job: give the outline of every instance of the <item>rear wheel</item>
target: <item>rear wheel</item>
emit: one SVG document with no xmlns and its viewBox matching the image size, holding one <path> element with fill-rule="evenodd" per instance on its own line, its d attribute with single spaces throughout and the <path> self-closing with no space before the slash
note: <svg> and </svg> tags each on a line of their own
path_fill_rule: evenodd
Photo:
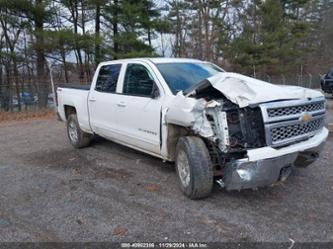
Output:
<svg viewBox="0 0 333 249">
<path fill-rule="evenodd" d="M 76 114 L 70 114 L 67 119 L 67 134 L 71 144 L 72 144 L 73 147 L 77 148 L 81 148 L 85 147 L 89 145 L 92 139 L 93 135 L 82 131 L 79 125 Z"/>
<path fill-rule="evenodd" d="M 181 189 L 185 195 L 191 199 L 198 199 L 206 197 L 211 193 L 213 185 L 213 170 L 210 156 L 207 148 L 205 144 L 201 138 L 188 136 L 190 137 L 181 137 L 178 142 L 177 146 L 176 165 L 177 174 L 179 179 Z"/>
</svg>

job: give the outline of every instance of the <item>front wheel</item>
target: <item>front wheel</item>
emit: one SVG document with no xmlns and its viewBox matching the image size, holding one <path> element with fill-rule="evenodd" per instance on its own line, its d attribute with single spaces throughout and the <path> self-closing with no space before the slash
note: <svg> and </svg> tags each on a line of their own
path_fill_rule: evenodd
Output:
<svg viewBox="0 0 333 249">
<path fill-rule="evenodd" d="M 191 199 L 198 199 L 206 197 L 211 193 L 213 186 L 213 170 L 210 156 L 207 148 L 205 144 L 201 138 L 192 136 L 186 137 L 181 137 L 178 142 L 177 146 L 176 163 L 176 167 L 177 173 L 179 180 L 181 189 L 184 194 Z"/>
<path fill-rule="evenodd" d="M 72 144 L 73 147 L 77 148 L 81 148 L 85 147 L 89 145 L 92 139 L 93 135 L 82 131 L 79 125 L 76 114 L 70 114 L 67 119 L 67 134 L 71 144 Z"/>
</svg>

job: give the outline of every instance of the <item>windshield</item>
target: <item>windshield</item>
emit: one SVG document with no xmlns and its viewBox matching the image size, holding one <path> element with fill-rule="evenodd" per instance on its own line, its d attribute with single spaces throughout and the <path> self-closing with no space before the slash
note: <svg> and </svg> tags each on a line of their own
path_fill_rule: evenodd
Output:
<svg viewBox="0 0 333 249">
<path fill-rule="evenodd" d="M 160 63 L 156 65 L 171 90 L 173 94 L 177 94 L 179 91 L 183 91 L 199 83 L 203 80 L 216 74 L 220 72 L 224 72 L 223 70 L 212 64 L 208 63 L 194 63 L 188 62 L 186 63 Z"/>
</svg>

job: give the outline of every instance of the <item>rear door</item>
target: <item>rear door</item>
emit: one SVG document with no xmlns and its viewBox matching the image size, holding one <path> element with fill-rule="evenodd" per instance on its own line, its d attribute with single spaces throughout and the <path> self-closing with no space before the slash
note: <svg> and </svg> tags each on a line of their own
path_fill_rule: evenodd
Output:
<svg viewBox="0 0 333 249">
<path fill-rule="evenodd" d="M 125 142 L 133 146 L 158 154 L 160 153 L 160 131 L 161 107 L 164 94 L 156 76 L 154 74 L 149 65 L 139 62 L 127 63 L 122 86 L 122 91 L 121 98 L 117 106 L 119 110 L 117 117 L 118 127 Z"/>
<path fill-rule="evenodd" d="M 96 83 L 92 88 L 89 94 L 88 100 L 88 104 L 90 120 L 90 124 L 92 129 L 95 133 L 105 137 L 113 138 L 115 133 L 117 130 L 117 117 L 116 117 L 118 109 L 119 95 L 117 92 L 118 82 L 122 67 L 123 64 L 117 63 L 115 64 L 110 64 L 101 66 L 97 75 L 97 79 L 94 79 Z"/>
</svg>

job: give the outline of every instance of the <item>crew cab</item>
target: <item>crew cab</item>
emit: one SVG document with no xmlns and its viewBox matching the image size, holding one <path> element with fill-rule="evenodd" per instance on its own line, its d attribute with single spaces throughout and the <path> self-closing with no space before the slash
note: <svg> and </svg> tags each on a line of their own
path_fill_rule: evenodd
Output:
<svg viewBox="0 0 333 249">
<path fill-rule="evenodd" d="M 58 112 L 61 119 L 67 123 L 67 132 L 70 143 L 76 148 L 87 147 L 95 134 L 167 161 L 175 162 L 180 188 L 187 197 L 194 199 L 206 197 L 211 193 L 214 182 L 228 190 L 237 190 L 267 186 L 286 179 L 294 167 L 305 167 L 315 161 L 328 135 L 328 130 L 324 127 L 325 111 L 325 100 L 323 95 L 318 91 L 292 86 L 281 86 L 272 84 L 239 74 L 226 72 L 212 63 L 190 59 L 160 58 L 140 58 L 103 62 L 97 68 L 91 86 L 65 86 L 57 88 Z"/>
</svg>

